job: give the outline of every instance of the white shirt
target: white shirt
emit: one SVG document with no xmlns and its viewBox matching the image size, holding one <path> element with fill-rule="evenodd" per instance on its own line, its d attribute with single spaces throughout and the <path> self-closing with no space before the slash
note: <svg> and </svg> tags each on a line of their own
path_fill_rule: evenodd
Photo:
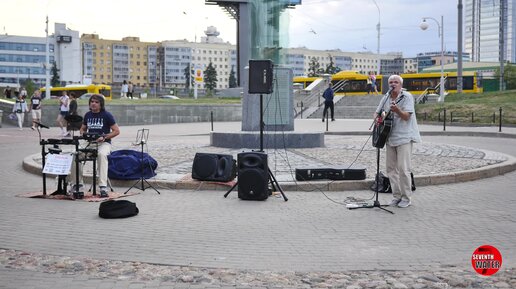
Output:
<svg viewBox="0 0 516 289">
<path fill-rule="evenodd" d="M 387 141 L 387 145 L 392 146 L 398 146 L 412 142 L 421 143 L 421 138 L 419 133 L 414 105 L 414 98 L 408 91 L 402 91 L 399 98 L 403 95 L 403 98 L 398 102 L 397 106 L 402 110 L 410 113 L 410 118 L 406 121 L 402 119 L 398 114 L 393 112 L 393 123 L 391 131 Z M 376 110 L 377 113 L 383 111 L 389 112 L 391 102 L 387 99 L 383 108 L 381 106 L 386 97 L 391 97 L 385 94 Z"/>
</svg>

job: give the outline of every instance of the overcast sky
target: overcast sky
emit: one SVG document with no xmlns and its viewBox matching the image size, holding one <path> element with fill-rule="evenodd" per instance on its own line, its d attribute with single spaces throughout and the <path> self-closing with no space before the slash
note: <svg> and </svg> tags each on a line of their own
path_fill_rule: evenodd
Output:
<svg viewBox="0 0 516 289">
<path fill-rule="evenodd" d="M 45 36 L 45 16 L 49 17 L 49 32 L 53 34 L 54 22 L 65 23 L 67 27 L 80 33 L 97 33 L 100 38 L 116 40 L 126 36 L 137 36 L 142 41 L 157 41 L 183 39 L 191 41 L 199 40 L 207 26 L 216 26 L 220 33 L 219 37 L 234 44 L 236 43 L 236 23 L 217 5 L 205 5 L 205 0 L 128 0 L 122 1 L 102 0 L 1 0 L 2 14 L 0 21 L 1 34 L 32 36 Z M 373 0 L 302 0 L 302 4 L 294 9 L 289 9 L 289 47 L 306 47 L 312 49 L 339 49 L 352 52 L 370 51 L 377 53 L 377 32 L 376 28 L 379 18 L 378 10 Z M 441 15 L 444 15 L 444 33 L 445 49 L 457 51 L 457 0 L 375 0 L 380 10 L 381 33 L 380 48 L 381 53 L 401 51 L 405 57 L 412 57 L 421 52 L 440 51 L 440 41 L 437 24 L 429 19 L 430 27 L 424 32 L 419 27 L 422 17 L 432 17 L 440 22 Z"/>
</svg>

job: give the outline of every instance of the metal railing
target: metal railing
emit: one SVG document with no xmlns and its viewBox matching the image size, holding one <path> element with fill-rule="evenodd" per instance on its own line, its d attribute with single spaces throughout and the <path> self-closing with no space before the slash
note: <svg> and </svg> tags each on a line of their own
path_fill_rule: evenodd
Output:
<svg viewBox="0 0 516 289">
<path fill-rule="evenodd" d="M 461 111 L 449 111 L 445 108 L 437 113 L 437 116 L 429 114 L 426 111 L 417 115 L 419 121 L 436 121 L 443 124 L 443 130 L 446 131 L 446 125 L 461 124 L 490 125 L 497 125 L 499 128 L 499 132 L 502 132 L 502 127 L 505 126 L 507 127 L 516 125 L 516 114 L 514 115 L 505 112 L 501 106 L 498 110 L 491 113 L 486 112 L 480 113 L 470 112 L 466 113 Z"/>
</svg>

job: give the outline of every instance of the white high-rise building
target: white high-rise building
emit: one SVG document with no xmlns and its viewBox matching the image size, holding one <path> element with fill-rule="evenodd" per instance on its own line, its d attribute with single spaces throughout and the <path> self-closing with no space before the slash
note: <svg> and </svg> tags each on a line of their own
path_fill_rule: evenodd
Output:
<svg viewBox="0 0 516 289">
<path fill-rule="evenodd" d="M 503 28 L 504 44 L 504 60 L 514 63 L 516 62 L 516 3 L 512 0 L 466 0 L 464 7 L 465 23 L 464 27 L 465 43 L 465 50 L 471 54 L 471 60 L 475 62 L 481 61 L 485 62 L 490 61 L 500 61 L 500 28 Z M 504 19 L 501 19 L 501 4 L 505 3 Z"/>
<path fill-rule="evenodd" d="M 21 36 L 3 35 L 0 38 L 0 87 L 8 86 L 17 87 L 24 84 L 26 80 L 30 79 L 39 86 L 44 86 L 46 79 L 45 71 L 46 55 L 46 37 Z M 77 83 L 81 81 L 81 54 L 79 33 L 73 30 L 67 29 L 65 24 L 55 23 L 53 35 L 49 35 L 49 60 L 50 64 L 49 69 L 55 64 L 59 71 L 60 81 L 64 83 Z"/>
</svg>

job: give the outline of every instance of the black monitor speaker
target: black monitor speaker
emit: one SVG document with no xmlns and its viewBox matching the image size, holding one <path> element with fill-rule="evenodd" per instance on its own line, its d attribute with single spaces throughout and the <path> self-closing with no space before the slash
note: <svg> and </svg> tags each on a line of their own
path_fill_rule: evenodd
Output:
<svg viewBox="0 0 516 289">
<path fill-rule="evenodd" d="M 251 94 L 271 94 L 273 91 L 273 62 L 270 60 L 249 60 L 249 88 L 248 92 Z"/>
<path fill-rule="evenodd" d="M 270 193 L 268 187 L 268 173 L 267 154 L 260 152 L 244 152 L 238 154 L 237 160 L 238 174 L 238 197 L 243 200 L 263 200 L 267 199 Z"/>
<path fill-rule="evenodd" d="M 192 178 L 203 181 L 209 181 L 228 182 L 234 179 L 236 175 L 236 163 L 232 155 L 219 154 L 201 153 L 196 153 L 193 163 L 192 170 Z"/>
</svg>

